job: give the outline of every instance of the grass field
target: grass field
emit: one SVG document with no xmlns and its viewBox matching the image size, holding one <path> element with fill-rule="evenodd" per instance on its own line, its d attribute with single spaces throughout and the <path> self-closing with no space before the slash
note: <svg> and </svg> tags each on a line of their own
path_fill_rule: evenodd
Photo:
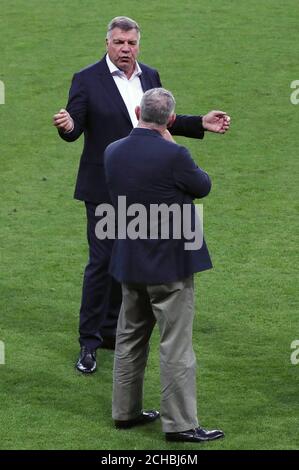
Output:
<svg viewBox="0 0 299 470">
<path fill-rule="evenodd" d="M 263 449 L 299 449 L 298 414 L 299 367 L 290 363 L 291 341 L 299 339 L 298 318 L 298 240 L 298 183 L 299 107 L 290 103 L 290 83 L 299 78 L 298 56 L 297 52 L 299 12 L 297 0 L 232 0 L 145 2 L 119 0 L 115 6 L 100 1 L 0 0 L 1 30 L 0 80 L 5 84 L 5 104 L 0 106 L 0 185 L 1 189 L 0 236 L 1 262 L 0 297 L 0 340 L 5 343 L 5 365 L 0 365 L 1 449 Z M 60 140 L 51 124 L 52 115 L 65 104 L 72 74 L 103 56 L 105 29 L 108 21 L 119 13 L 133 17 L 142 25 L 141 60 L 159 69 L 164 86 L 172 90 L 177 99 L 177 112 L 204 113 L 212 109 L 223 109 L 232 115 L 231 132 L 225 136 L 209 135 L 202 142 L 178 139 L 188 146 L 199 164 L 210 173 L 213 183 L 212 192 L 204 203 L 206 235 L 215 269 L 196 278 L 197 312 L 194 330 L 194 345 L 198 360 L 198 395 L 199 417 L 204 426 L 222 428 L 226 434 L 225 440 L 202 446 L 166 443 L 158 423 L 137 431 L 120 432 L 113 428 L 111 416 L 112 352 L 104 351 L 99 354 L 99 369 L 93 377 L 80 376 L 73 368 L 78 351 L 77 331 L 82 275 L 87 256 L 84 207 L 72 198 L 82 140 L 70 145 Z M 146 377 L 145 408 L 160 407 L 158 337 L 155 333 Z"/>
</svg>

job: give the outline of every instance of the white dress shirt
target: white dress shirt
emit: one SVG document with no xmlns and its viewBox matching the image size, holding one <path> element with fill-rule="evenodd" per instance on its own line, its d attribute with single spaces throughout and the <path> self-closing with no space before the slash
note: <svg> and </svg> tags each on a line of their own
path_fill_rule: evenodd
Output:
<svg viewBox="0 0 299 470">
<path fill-rule="evenodd" d="M 139 76 L 143 73 L 137 61 L 135 70 L 129 80 L 124 72 L 115 66 L 112 62 L 106 53 L 106 61 L 109 69 L 118 89 L 127 108 L 130 117 L 132 122 L 133 128 L 137 126 L 138 121 L 135 114 L 135 108 L 140 105 L 141 99 L 143 95 L 143 92 Z"/>
</svg>

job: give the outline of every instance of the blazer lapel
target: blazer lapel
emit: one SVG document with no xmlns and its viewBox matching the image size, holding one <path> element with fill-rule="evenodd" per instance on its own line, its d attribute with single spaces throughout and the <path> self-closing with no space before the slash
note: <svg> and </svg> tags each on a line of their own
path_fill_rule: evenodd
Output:
<svg viewBox="0 0 299 470">
<path fill-rule="evenodd" d="M 121 111 L 128 121 L 132 124 L 128 111 L 119 91 L 111 74 L 107 65 L 106 60 L 106 56 L 104 56 L 102 60 L 98 62 L 98 71 L 101 82 L 111 99 L 115 104 Z M 149 89 L 153 88 L 149 75 L 145 69 L 144 69 L 142 64 L 139 65 L 142 71 L 140 78 L 141 85 L 144 92 Z"/>
<path fill-rule="evenodd" d="M 141 64 L 139 64 L 142 71 L 142 73 L 140 76 L 140 80 L 142 88 L 144 92 L 152 88 L 153 87 L 151 83 L 150 79 L 147 73 L 143 68 Z"/>
<path fill-rule="evenodd" d="M 132 124 L 130 117 L 125 104 L 118 89 L 112 76 L 107 65 L 105 56 L 98 64 L 98 69 L 101 82 L 108 94 L 111 99 L 129 121 Z"/>
</svg>

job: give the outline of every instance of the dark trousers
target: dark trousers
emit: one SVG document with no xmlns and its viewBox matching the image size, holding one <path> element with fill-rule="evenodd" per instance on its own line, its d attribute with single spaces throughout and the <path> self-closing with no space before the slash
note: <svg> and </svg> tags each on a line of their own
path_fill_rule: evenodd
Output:
<svg viewBox="0 0 299 470">
<path fill-rule="evenodd" d="M 93 349 L 100 347 L 102 341 L 102 337 L 115 336 L 118 317 L 122 300 L 121 287 L 108 273 L 109 263 L 113 244 L 113 240 L 100 240 L 96 237 L 95 228 L 99 218 L 95 216 L 95 212 L 97 204 L 86 202 L 87 228 L 87 236 L 89 247 L 89 260 L 84 275 L 80 313 L 79 332 L 80 335 L 79 340 L 81 346 L 86 346 Z"/>
</svg>

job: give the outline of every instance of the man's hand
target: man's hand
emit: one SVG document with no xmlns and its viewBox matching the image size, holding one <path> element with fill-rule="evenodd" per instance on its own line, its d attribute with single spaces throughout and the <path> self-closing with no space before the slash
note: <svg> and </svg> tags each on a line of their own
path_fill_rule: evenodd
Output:
<svg viewBox="0 0 299 470">
<path fill-rule="evenodd" d="M 169 129 L 165 129 L 165 130 L 162 135 L 164 139 L 168 141 L 176 143 L 175 142 L 175 141 L 173 137 L 169 131 L 167 130 Z"/>
<path fill-rule="evenodd" d="M 212 132 L 224 134 L 229 128 L 230 126 L 230 117 L 224 112 L 215 110 L 210 112 L 202 117 L 202 124 L 204 129 L 209 131 Z"/>
<path fill-rule="evenodd" d="M 65 109 L 61 109 L 58 114 L 55 114 L 53 118 L 53 125 L 57 128 L 63 132 L 71 132 L 74 128 L 74 124 L 73 120 L 70 115 Z"/>
</svg>

